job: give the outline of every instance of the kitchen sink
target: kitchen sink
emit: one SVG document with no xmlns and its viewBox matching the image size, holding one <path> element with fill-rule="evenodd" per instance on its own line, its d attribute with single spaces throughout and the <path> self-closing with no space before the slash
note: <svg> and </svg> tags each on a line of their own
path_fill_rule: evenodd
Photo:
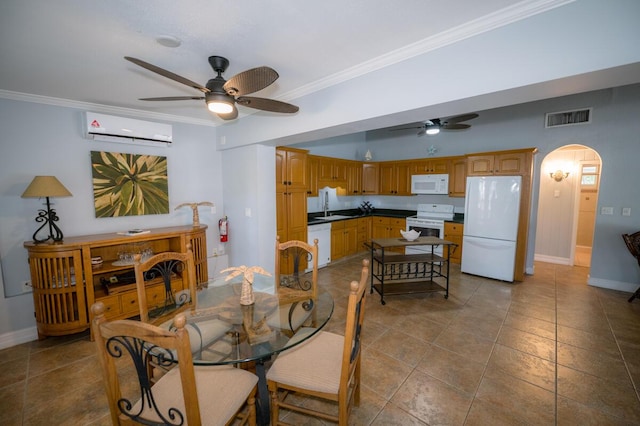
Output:
<svg viewBox="0 0 640 426">
<path fill-rule="evenodd" d="M 352 218 L 355 216 L 341 215 L 333 215 L 329 216 L 323 217 L 325 216 L 317 217 L 313 218 L 317 220 L 330 221 L 337 220 L 348 219 Z"/>
</svg>

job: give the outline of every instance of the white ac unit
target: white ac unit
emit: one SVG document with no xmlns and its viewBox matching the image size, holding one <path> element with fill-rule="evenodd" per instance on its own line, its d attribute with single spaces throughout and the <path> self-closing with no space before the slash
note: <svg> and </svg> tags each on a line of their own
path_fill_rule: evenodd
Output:
<svg viewBox="0 0 640 426">
<path fill-rule="evenodd" d="M 87 138 L 102 141 L 157 146 L 167 146 L 172 143 L 172 125 L 160 123 L 102 114 L 90 112 L 86 112 L 85 117 L 85 126 Z"/>
</svg>

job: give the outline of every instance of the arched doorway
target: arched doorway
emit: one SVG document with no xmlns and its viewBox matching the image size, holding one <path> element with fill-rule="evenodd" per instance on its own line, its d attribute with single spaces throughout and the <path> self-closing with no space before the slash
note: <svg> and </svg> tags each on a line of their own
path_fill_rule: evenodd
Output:
<svg viewBox="0 0 640 426">
<path fill-rule="evenodd" d="M 539 198 L 537 220 L 535 261 L 590 267 L 590 263 L 597 206 L 598 190 L 602 165 L 600 156 L 594 149 L 581 145 L 568 145 L 557 149 L 547 155 L 541 163 Z"/>
</svg>

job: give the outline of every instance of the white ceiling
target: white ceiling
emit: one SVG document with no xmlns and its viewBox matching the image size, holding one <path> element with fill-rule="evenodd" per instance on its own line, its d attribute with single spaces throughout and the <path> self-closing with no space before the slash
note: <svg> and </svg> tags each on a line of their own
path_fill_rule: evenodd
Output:
<svg viewBox="0 0 640 426">
<path fill-rule="evenodd" d="M 227 57 L 231 63 L 224 76 L 228 79 L 237 73 L 256 66 L 267 65 L 279 71 L 280 80 L 255 95 L 295 103 L 296 98 L 405 59 L 412 54 L 423 54 L 426 45 L 433 49 L 526 18 L 564 4 L 571 0 L 400 0 L 325 0 L 321 1 L 265 0 L 135 0 L 88 1 L 84 0 L 3 0 L 0 5 L 0 96 L 10 98 L 53 99 L 139 110 L 160 115 L 167 114 L 181 121 L 217 125 L 224 122 L 206 111 L 203 101 L 147 102 L 136 100 L 142 97 L 201 95 L 198 91 L 152 73 L 124 60 L 123 56 L 132 56 L 166 69 L 203 85 L 215 75 L 206 59 L 213 54 Z M 163 47 L 155 39 L 167 35 L 179 38 L 183 44 L 176 48 Z M 255 111 L 239 107 L 241 114 Z"/>
</svg>

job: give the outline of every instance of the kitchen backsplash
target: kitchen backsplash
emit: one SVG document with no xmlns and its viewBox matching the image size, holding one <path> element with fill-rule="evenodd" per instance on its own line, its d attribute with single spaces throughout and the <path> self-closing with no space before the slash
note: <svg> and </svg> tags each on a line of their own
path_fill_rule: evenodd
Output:
<svg viewBox="0 0 640 426">
<path fill-rule="evenodd" d="M 417 210 L 417 204 L 431 203 L 446 204 L 450 204 L 454 205 L 454 213 L 464 213 L 464 198 L 453 198 L 443 195 L 427 195 L 405 196 L 387 196 L 373 195 L 371 196 L 342 196 L 330 197 L 329 211 L 352 209 L 358 208 L 363 201 L 368 201 L 377 209 Z M 323 197 L 307 197 L 307 207 L 308 213 L 323 212 Z"/>
</svg>

